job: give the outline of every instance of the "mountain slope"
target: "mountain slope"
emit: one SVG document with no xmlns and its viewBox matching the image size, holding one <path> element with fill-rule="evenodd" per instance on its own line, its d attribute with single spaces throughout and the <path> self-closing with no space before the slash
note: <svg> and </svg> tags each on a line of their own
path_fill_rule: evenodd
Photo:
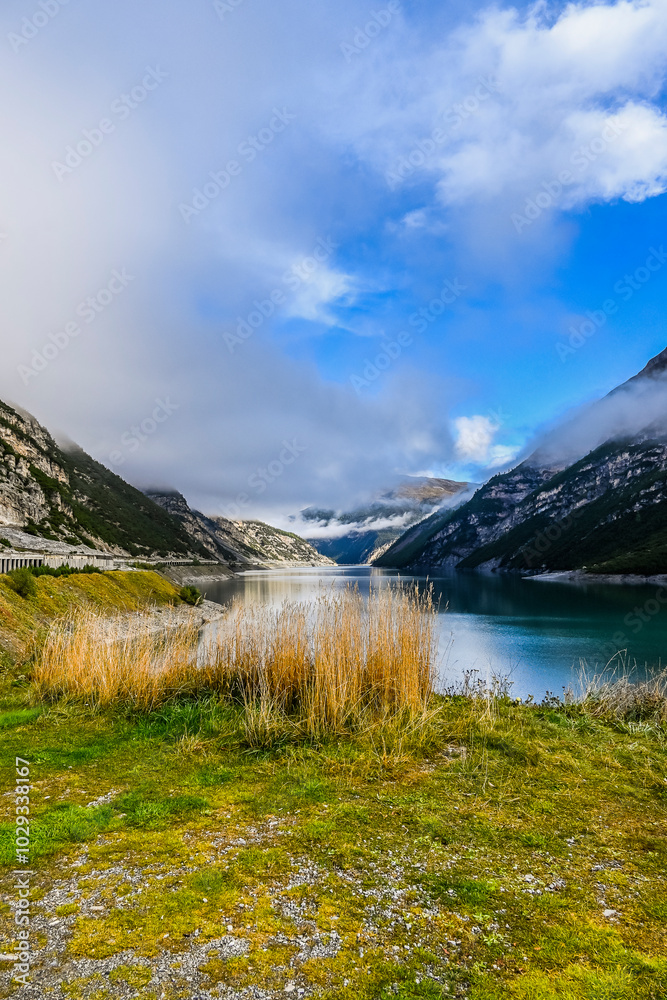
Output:
<svg viewBox="0 0 667 1000">
<path fill-rule="evenodd" d="M 31 535 L 75 546 L 84 546 L 117 553 L 138 556 L 151 554 L 185 556 L 193 552 L 203 555 L 203 550 L 193 546 L 190 538 L 178 522 L 144 495 L 76 447 L 66 450 L 58 445 L 48 431 L 31 416 L 0 402 L 0 524 L 16 526 Z"/>
<path fill-rule="evenodd" d="M 649 362 L 646 368 L 586 412 L 587 427 L 632 425 L 633 435 L 622 438 L 616 431 L 584 457 L 572 462 L 545 460 L 545 455 L 554 455 L 553 441 L 515 469 L 493 478 L 460 508 L 430 526 L 434 530 L 407 533 L 378 561 L 379 565 L 416 569 L 486 568 L 524 572 L 584 569 L 597 572 L 649 574 L 667 573 L 667 430 L 665 423 L 667 392 L 667 350 Z M 576 437 L 576 424 L 571 422 L 566 429 L 570 438 Z"/>
<path fill-rule="evenodd" d="M 148 556 L 214 559 L 232 569 L 279 562 L 329 563 L 299 537 L 256 522 L 234 523 L 223 518 L 209 518 L 191 509 L 179 493 L 149 495 L 137 490 L 74 445 L 62 448 L 35 418 L 0 401 L 0 524 L 17 544 L 27 547 L 26 538 L 33 536 L 35 547 L 47 545 L 65 554 L 85 547 L 140 558 Z"/>
<path fill-rule="evenodd" d="M 503 569 L 527 570 L 536 567 L 553 570 L 585 568 L 599 572 L 660 573 L 667 570 L 667 444 L 658 441 L 608 443 L 555 477 L 520 503 L 512 515 L 513 528 L 493 542 L 478 549 L 459 562 L 460 568 L 472 568 L 492 564 Z"/>
<path fill-rule="evenodd" d="M 492 540 L 505 530 L 505 523 L 515 505 L 553 475 L 554 468 L 543 469 L 525 465 L 512 472 L 496 476 L 476 492 L 471 499 L 453 510 L 436 513 L 401 536 L 374 564 L 379 566 L 399 568 L 417 565 L 435 565 L 445 568 L 452 568 L 463 558 L 480 545 Z"/>
<path fill-rule="evenodd" d="M 209 517 L 191 508 L 181 493 L 149 491 L 147 495 L 157 504 L 178 520 L 193 542 L 206 550 L 208 556 L 224 562 L 233 569 L 247 569 L 254 566 L 278 563 L 301 563 L 311 565 L 326 565 L 331 562 L 300 537 L 257 521 L 234 522 L 222 517 Z"/>
</svg>

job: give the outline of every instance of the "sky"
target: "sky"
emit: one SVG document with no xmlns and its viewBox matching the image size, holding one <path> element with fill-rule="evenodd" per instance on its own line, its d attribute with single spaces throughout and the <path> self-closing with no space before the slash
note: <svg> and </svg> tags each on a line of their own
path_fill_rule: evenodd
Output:
<svg viewBox="0 0 667 1000">
<path fill-rule="evenodd" d="M 0 398 L 20 406 L 140 488 L 176 488 L 205 513 L 281 523 L 303 507 L 350 508 L 405 475 L 432 475 L 479 482 L 520 460 L 537 436 L 632 375 L 666 346 L 667 218 L 667 2 L 497 4 L 350 0 L 159 0 L 98 5 L 80 0 L 6 0 L 0 18 L 1 128 L 0 278 L 5 319 L 0 328 Z"/>
</svg>

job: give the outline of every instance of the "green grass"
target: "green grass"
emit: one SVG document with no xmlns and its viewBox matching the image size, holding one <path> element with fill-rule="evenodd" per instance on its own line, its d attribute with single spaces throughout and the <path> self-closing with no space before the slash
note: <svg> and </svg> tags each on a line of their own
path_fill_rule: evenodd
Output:
<svg viewBox="0 0 667 1000">
<path fill-rule="evenodd" d="M 658 1000 L 667 995 L 667 891 L 663 883 L 667 860 L 667 740 L 661 727 L 594 719 L 578 707 L 535 707 L 500 701 L 489 716 L 463 698 L 443 700 L 431 738 L 384 745 L 375 733 L 342 740 L 289 742 L 257 750 L 245 742 L 243 711 L 214 701 L 172 704 L 151 715 L 52 707 L 38 712 L 26 681 L 6 666 L 0 696 L 0 758 L 4 787 L 14 784 L 13 756 L 31 759 L 35 913 L 56 880 L 74 880 L 82 896 L 57 902 L 68 924 L 67 949 L 57 962 L 83 957 L 97 963 L 129 949 L 146 965 L 123 966 L 114 979 L 95 972 L 110 998 L 129 981 L 145 998 L 156 994 L 146 970 L 160 953 L 178 965 L 189 948 L 228 934 L 247 942 L 247 953 L 225 960 L 212 953 L 201 960 L 197 990 L 176 967 L 173 997 L 224 987 L 239 991 L 254 984 L 282 996 L 288 982 L 330 1000 L 467 997 L 473 1000 Z M 11 799 L 3 797 L 0 838 L 4 862 L 11 863 Z M 11 939 L 11 914 L 0 912 L 0 933 Z M 95 997 L 93 979 L 66 987 Z M 321 954 L 298 943 L 320 936 Z M 102 908 L 99 913 L 82 912 L 91 898 Z M 325 950 L 335 931 L 338 949 Z"/>
</svg>

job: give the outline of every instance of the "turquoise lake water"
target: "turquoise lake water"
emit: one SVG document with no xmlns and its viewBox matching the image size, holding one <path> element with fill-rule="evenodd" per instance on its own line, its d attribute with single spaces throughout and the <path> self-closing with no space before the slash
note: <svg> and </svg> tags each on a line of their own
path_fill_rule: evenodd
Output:
<svg viewBox="0 0 667 1000">
<path fill-rule="evenodd" d="M 542 699 L 547 691 L 561 696 L 565 687 L 577 688 L 583 663 L 590 672 L 602 670 L 617 650 L 624 650 L 623 660 L 636 665 L 638 675 L 659 670 L 667 663 L 667 591 L 656 585 L 624 585 L 543 581 L 497 575 L 459 574 L 440 578 L 430 578 L 439 607 L 439 677 L 442 688 L 461 679 L 465 671 L 475 671 L 485 680 L 493 675 L 510 677 L 514 697 Z M 395 572 L 365 567 L 304 568 L 250 572 L 203 588 L 208 599 L 225 605 L 235 598 L 275 605 L 286 599 L 309 601 L 323 587 L 359 586 L 361 590 L 394 585 L 399 577 Z M 426 585 L 426 579 L 401 575 L 400 579 Z"/>
</svg>

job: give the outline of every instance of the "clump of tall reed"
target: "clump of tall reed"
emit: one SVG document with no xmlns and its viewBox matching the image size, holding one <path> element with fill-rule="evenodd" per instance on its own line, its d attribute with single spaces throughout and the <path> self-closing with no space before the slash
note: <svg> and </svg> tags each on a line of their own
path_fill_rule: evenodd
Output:
<svg viewBox="0 0 667 1000">
<path fill-rule="evenodd" d="M 636 673 L 620 663 L 615 669 L 591 676 L 583 668 L 581 672 L 580 679 L 582 692 L 580 703 L 586 712 L 597 717 L 621 720 L 628 722 L 651 722 L 661 724 L 667 723 L 667 669 L 644 679 L 636 679 Z"/>
<path fill-rule="evenodd" d="M 48 636 L 34 674 L 35 689 L 42 699 L 73 698 L 100 706 L 126 704 L 146 710 L 181 696 L 215 696 L 245 705 L 247 739 L 254 744 L 270 741 L 288 722 L 305 735 L 345 732 L 400 718 L 411 719 L 428 714 L 434 686 L 437 642 L 431 593 L 399 587 L 376 590 L 366 600 L 355 590 L 323 591 L 313 603 L 284 602 L 279 608 L 237 603 L 230 608 L 204 641 L 199 641 L 195 626 L 173 626 L 156 632 L 149 622 L 138 629 L 89 614 L 54 627 Z"/>
<path fill-rule="evenodd" d="M 436 652 L 435 621 L 431 593 L 398 587 L 375 592 L 366 600 L 355 590 L 321 592 L 314 604 L 285 603 L 277 609 L 239 604 L 232 607 L 205 659 L 204 674 L 210 687 L 243 700 L 248 710 L 248 722 L 259 737 L 262 730 L 280 724 L 279 719 L 297 716 L 302 727 L 311 735 L 322 731 L 339 732 L 403 714 L 425 713 L 433 694 Z"/>
<path fill-rule="evenodd" d="M 37 696 L 42 700 L 66 699 L 81 701 L 99 708 L 124 703 L 140 709 L 148 710 L 177 695 L 187 688 L 188 677 L 195 671 L 197 660 L 198 628 L 179 619 L 167 620 L 158 628 L 150 615 L 145 616 L 110 618 L 85 609 L 75 617 L 59 621 L 52 626 L 47 636 L 33 672 L 33 682 Z"/>
</svg>

